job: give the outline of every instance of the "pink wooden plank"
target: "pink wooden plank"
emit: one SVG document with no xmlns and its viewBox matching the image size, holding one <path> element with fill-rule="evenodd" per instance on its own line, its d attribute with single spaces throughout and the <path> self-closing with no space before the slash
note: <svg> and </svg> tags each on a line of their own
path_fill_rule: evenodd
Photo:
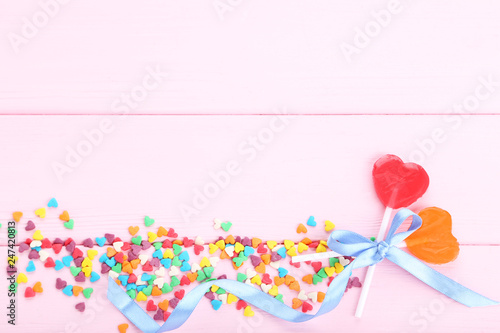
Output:
<svg viewBox="0 0 500 333">
<path fill-rule="evenodd" d="M 201 4 L 184 1 L 142 1 L 124 0 L 71 2 L 52 10 L 53 16 L 46 23 L 38 0 L 0 2 L 1 61 L 0 74 L 0 113 L 92 113 L 96 114 L 121 112 L 124 108 L 139 114 L 185 113 L 206 114 L 270 114 L 274 108 L 286 105 L 289 112 L 303 114 L 358 113 L 435 113 L 452 112 L 454 106 L 475 92 L 480 77 L 492 76 L 498 82 L 500 42 L 499 38 L 498 2 L 487 0 L 461 1 L 460 7 L 452 0 L 413 3 L 409 1 L 316 1 L 312 4 L 299 1 L 251 1 L 208 0 Z M 158 65 L 169 77 L 149 92 L 148 97 L 133 107 L 120 103 L 121 96 L 140 86 L 148 72 L 147 67 Z M 499 94 L 492 94 L 473 112 L 497 113 L 500 106 Z M 216 3 L 232 3 L 222 21 L 215 8 Z M 35 16 L 42 28 L 27 28 Z M 374 12 L 386 16 L 381 29 Z M 365 37 L 359 32 L 374 29 L 373 38 Z M 21 41 L 19 47 L 12 47 L 12 38 Z M 353 51 L 346 57 L 341 48 Z M 398 8 L 387 17 L 388 8 Z"/>
</svg>

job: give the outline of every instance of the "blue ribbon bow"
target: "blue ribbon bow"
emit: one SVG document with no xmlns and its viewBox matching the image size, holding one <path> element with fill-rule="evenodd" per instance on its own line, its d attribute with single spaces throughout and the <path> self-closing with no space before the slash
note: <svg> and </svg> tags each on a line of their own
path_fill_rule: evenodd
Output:
<svg viewBox="0 0 500 333">
<path fill-rule="evenodd" d="M 263 310 L 276 317 L 292 322 L 301 322 L 309 320 L 333 310 L 339 303 L 344 293 L 353 269 L 369 266 L 387 259 L 404 269 L 428 285 L 445 295 L 467 306 L 472 307 L 495 305 L 500 304 L 465 287 L 436 271 L 395 246 L 401 242 L 421 226 L 422 220 L 418 215 L 407 209 L 402 209 L 395 215 L 385 241 L 376 243 L 356 233 L 348 231 L 333 231 L 329 237 L 327 244 L 330 249 L 345 256 L 352 256 L 356 257 L 344 270 L 335 277 L 328 288 L 321 306 L 317 313 L 313 315 L 297 311 L 252 286 L 237 281 L 224 279 L 210 281 L 201 284 L 188 293 L 178 304 L 164 324 L 160 326 L 132 299 L 125 292 L 110 276 L 107 297 L 131 322 L 144 332 L 149 333 L 159 333 L 169 331 L 180 327 L 189 317 L 199 302 L 212 285 L 217 285 L 241 299 Z M 412 217 L 412 222 L 408 230 L 395 234 L 396 231 L 408 217 Z"/>
</svg>

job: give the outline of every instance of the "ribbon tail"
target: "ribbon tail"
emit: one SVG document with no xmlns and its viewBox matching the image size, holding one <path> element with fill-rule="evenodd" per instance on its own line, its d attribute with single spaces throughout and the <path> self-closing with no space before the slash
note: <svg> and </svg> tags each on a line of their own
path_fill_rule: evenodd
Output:
<svg viewBox="0 0 500 333">
<path fill-rule="evenodd" d="M 156 333 L 160 327 L 132 298 L 110 277 L 108 279 L 108 284 L 107 297 L 117 309 L 128 318 L 137 328 L 146 333 Z"/>
<path fill-rule="evenodd" d="M 394 247 L 391 247 L 387 254 L 386 258 L 407 271 L 431 287 L 460 303 L 461 303 L 469 307 L 478 307 L 494 305 L 498 305 L 499 302 L 490 299 L 467 288 L 426 265 L 414 257 L 399 249 Z"/>
<path fill-rule="evenodd" d="M 344 293 L 354 265 L 351 263 L 333 280 L 328 289 L 322 304 L 317 313 L 313 315 L 300 312 L 284 304 L 273 297 L 247 284 L 232 280 L 224 279 L 210 281 L 198 286 L 185 295 L 172 312 L 168 319 L 157 332 L 158 333 L 169 331 L 180 327 L 189 317 L 199 302 L 212 285 L 217 285 L 230 293 L 260 309 L 276 317 L 292 322 L 302 322 L 307 321 L 333 310 L 339 303 Z"/>
</svg>

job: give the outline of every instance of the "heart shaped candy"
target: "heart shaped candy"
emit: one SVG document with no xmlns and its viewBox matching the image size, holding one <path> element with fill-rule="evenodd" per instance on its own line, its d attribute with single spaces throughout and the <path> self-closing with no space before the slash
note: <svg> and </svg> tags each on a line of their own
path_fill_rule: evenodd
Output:
<svg viewBox="0 0 500 333">
<path fill-rule="evenodd" d="M 418 215 L 422 218 L 422 226 L 405 239 L 409 251 L 423 261 L 434 264 L 442 264 L 447 263 L 456 259 L 459 253 L 459 245 L 457 240 L 452 233 L 452 222 L 451 215 L 445 210 L 435 207 L 431 207 L 421 210 Z"/>
<path fill-rule="evenodd" d="M 424 194 L 428 187 L 429 183 L 429 178 L 426 172 L 420 165 L 413 163 L 403 163 L 401 159 L 394 155 L 385 155 L 376 161 L 374 165 L 372 174 L 376 192 L 379 198 L 384 205 L 395 209 L 409 206 Z"/>
</svg>

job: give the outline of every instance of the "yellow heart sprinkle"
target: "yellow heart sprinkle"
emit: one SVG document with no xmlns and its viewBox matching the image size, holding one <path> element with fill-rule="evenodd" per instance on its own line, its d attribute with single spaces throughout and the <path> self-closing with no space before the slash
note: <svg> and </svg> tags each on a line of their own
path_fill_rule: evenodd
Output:
<svg viewBox="0 0 500 333">
<path fill-rule="evenodd" d="M 230 293 L 229 292 L 227 299 L 227 304 L 232 304 L 230 303 L 237 302 L 239 300 L 238 297 L 237 297 L 234 295 Z"/>
<path fill-rule="evenodd" d="M 334 274 L 333 273 L 337 272 L 336 271 L 335 267 L 325 267 L 324 269 L 326 274 L 330 277 Z"/>
<path fill-rule="evenodd" d="M 325 222 L 325 231 L 329 232 L 330 231 L 334 229 L 335 228 L 335 224 L 328 220 L 326 221 Z"/>
<path fill-rule="evenodd" d="M 272 250 L 277 244 L 277 242 L 275 241 L 267 241 L 267 244 L 268 248 Z"/>
<path fill-rule="evenodd" d="M 244 247 L 241 243 L 237 242 L 238 243 L 235 243 L 234 249 L 236 253 L 238 253 L 242 251 L 244 251 Z"/>
<path fill-rule="evenodd" d="M 87 251 L 88 258 L 91 260 L 95 259 L 94 258 L 98 253 L 98 251 L 96 250 L 91 249 Z"/>
<path fill-rule="evenodd" d="M 344 268 L 340 263 L 336 262 L 334 266 L 335 266 L 335 272 L 337 273 L 341 273 L 344 269 Z M 325 270 L 326 272 L 326 269 Z"/>
<path fill-rule="evenodd" d="M 318 253 L 322 252 L 326 252 L 326 249 L 324 245 L 320 243 L 316 249 L 317 254 Z"/>
<path fill-rule="evenodd" d="M 167 249 L 163 254 L 163 258 L 165 259 L 170 258 L 168 259 L 172 259 L 174 258 L 174 254 L 173 253 L 170 249 Z"/>
<path fill-rule="evenodd" d="M 41 218 L 45 218 L 46 212 L 45 208 L 43 207 L 44 208 L 40 208 L 35 211 L 35 215 L 39 216 Z"/>
<path fill-rule="evenodd" d="M 269 291 L 268 293 L 273 296 L 277 296 L 279 292 L 278 289 L 278 288 L 275 284 Z"/>
<path fill-rule="evenodd" d="M 28 278 L 27 277 L 24 273 L 20 273 L 18 276 L 17 281 L 18 285 L 20 283 L 26 283 L 28 282 Z"/>
<path fill-rule="evenodd" d="M 83 266 L 82 271 L 86 277 L 90 277 L 90 276 L 92 272 L 92 267 L 84 267 Z"/>
<path fill-rule="evenodd" d="M 222 251 L 225 247 L 225 242 L 224 240 L 220 240 L 216 242 L 216 244 Z"/>
<path fill-rule="evenodd" d="M 212 292 L 216 292 L 219 288 L 218 286 L 214 285 L 212 285 L 211 290 Z"/>
<path fill-rule="evenodd" d="M 87 256 L 82 262 L 81 266 L 84 267 L 92 267 L 92 262 Z"/>
<path fill-rule="evenodd" d="M 287 250 L 288 250 L 293 246 L 296 244 L 292 241 L 290 240 L 284 240 L 284 245 Z"/>
<path fill-rule="evenodd" d="M 209 252 L 210 254 L 214 254 L 219 248 L 217 245 L 210 243 L 209 246 Z"/>
<path fill-rule="evenodd" d="M 255 275 L 251 280 L 251 282 L 257 284 L 257 285 L 261 285 L 262 281 L 261 283 L 261 279 L 259 275 Z"/>
<path fill-rule="evenodd" d="M 207 257 L 203 257 L 203 258 L 200 263 L 200 267 L 207 267 L 211 266 L 211 264 L 208 258 Z"/>
<path fill-rule="evenodd" d="M 288 255 L 291 256 L 295 256 L 297 255 L 295 247 L 291 247 L 287 252 Z"/>
<path fill-rule="evenodd" d="M 148 240 L 150 243 L 154 241 L 158 237 L 156 233 L 150 232 L 148 232 Z"/>
<path fill-rule="evenodd" d="M 137 294 L 136 299 L 138 302 L 145 301 L 147 300 L 147 296 L 141 291 Z"/>
<path fill-rule="evenodd" d="M 308 250 L 310 248 L 307 245 L 301 242 L 299 242 L 298 247 L 298 252 L 301 253 L 304 251 Z"/>
<path fill-rule="evenodd" d="M 33 239 L 36 240 L 43 240 L 44 237 L 42 235 L 40 231 L 41 230 L 36 230 L 33 235 Z"/>
<path fill-rule="evenodd" d="M 246 306 L 244 312 L 244 316 L 250 317 L 254 316 L 254 312 L 252 311 L 250 306 Z"/>
</svg>

